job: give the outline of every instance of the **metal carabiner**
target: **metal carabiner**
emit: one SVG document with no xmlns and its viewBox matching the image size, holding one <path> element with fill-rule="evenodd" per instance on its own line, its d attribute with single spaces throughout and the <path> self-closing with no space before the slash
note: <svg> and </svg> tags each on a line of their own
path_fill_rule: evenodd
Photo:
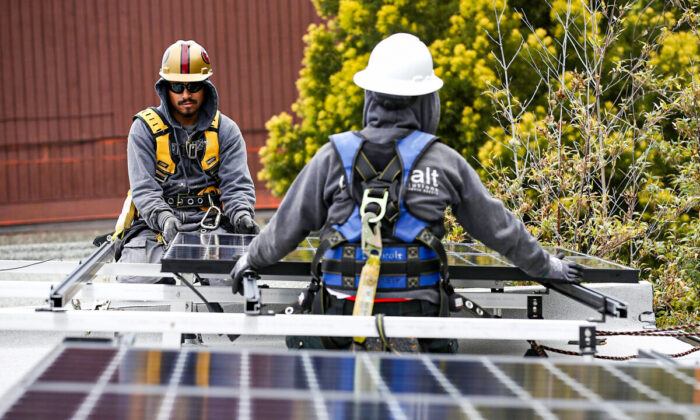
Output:
<svg viewBox="0 0 700 420">
<path fill-rule="evenodd" d="M 377 222 L 373 229 L 370 225 L 370 220 L 376 217 L 375 213 L 369 212 L 363 216 L 362 220 L 361 243 L 361 249 L 368 258 L 370 254 L 381 255 L 382 251 L 382 241 L 380 229 L 381 225 L 381 222 Z"/>
<path fill-rule="evenodd" d="M 374 203 L 379 206 L 379 214 L 377 215 L 373 213 L 373 218 L 369 219 L 369 223 L 376 223 L 383 219 L 385 213 L 389 195 L 388 190 L 385 190 L 381 198 L 369 197 L 370 189 L 365 189 L 363 195 L 362 201 L 360 207 L 360 217 L 364 220 L 365 214 L 369 214 L 371 213 L 366 213 L 366 209 L 369 204 Z"/>
<path fill-rule="evenodd" d="M 200 226 L 204 229 L 213 230 L 219 227 L 222 212 L 220 208 L 214 205 L 211 195 L 208 194 L 209 203 L 210 205 L 200 222 Z M 213 208 L 217 213 L 215 217 L 214 222 L 211 226 L 206 223 L 207 218 L 212 210 Z"/>
</svg>

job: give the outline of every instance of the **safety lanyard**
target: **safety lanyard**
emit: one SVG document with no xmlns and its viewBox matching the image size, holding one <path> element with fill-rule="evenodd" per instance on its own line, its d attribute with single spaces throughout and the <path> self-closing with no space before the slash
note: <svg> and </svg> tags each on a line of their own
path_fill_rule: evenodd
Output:
<svg viewBox="0 0 700 420">
<path fill-rule="evenodd" d="M 381 221 L 385 214 L 388 198 L 388 192 L 386 189 L 381 198 L 370 197 L 369 193 L 369 189 L 364 191 L 363 199 L 360 208 L 360 213 L 362 226 L 361 233 L 361 248 L 367 259 L 361 271 L 359 284 L 353 309 L 353 316 L 371 316 L 380 272 L 380 261 L 382 252 Z M 378 214 L 367 210 L 368 204 L 375 204 L 378 208 Z M 365 337 L 354 337 L 355 342 L 362 343 L 365 341 Z"/>
</svg>

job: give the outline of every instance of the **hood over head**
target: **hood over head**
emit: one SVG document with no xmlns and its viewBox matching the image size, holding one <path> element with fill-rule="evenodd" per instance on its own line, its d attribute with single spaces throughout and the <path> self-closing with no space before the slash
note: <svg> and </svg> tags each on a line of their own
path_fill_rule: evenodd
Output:
<svg viewBox="0 0 700 420">
<path fill-rule="evenodd" d="M 198 131 L 206 129 L 210 125 L 214 118 L 218 107 L 218 93 L 215 87 L 211 81 L 208 79 L 201 82 L 205 85 L 205 95 L 204 102 L 200 108 L 200 113 L 197 120 L 195 129 Z M 170 103 L 168 94 L 169 88 L 169 82 L 162 78 L 155 83 L 155 89 L 161 100 L 160 110 L 164 112 L 167 118 L 172 125 L 180 126 L 180 123 L 172 116 L 169 104 Z"/>
<path fill-rule="evenodd" d="M 440 99 L 437 91 L 419 96 L 395 96 L 366 90 L 363 114 L 363 127 L 394 128 L 414 130 L 418 130 L 432 134 L 436 132 L 438 126 L 440 114 Z"/>
</svg>

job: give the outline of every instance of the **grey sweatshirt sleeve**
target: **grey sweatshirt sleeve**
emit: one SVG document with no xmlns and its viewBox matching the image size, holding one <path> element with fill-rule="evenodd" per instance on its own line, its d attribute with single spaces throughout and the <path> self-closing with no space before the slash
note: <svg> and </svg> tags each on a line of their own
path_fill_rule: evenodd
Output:
<svg viewBox="0 0 700 420">
<path fill-rule="evenodd" d="M 507 210 L 501 201 L 492 197 L 482 183 L 477 173 L 466 161 L 463 157 L 457 155 L 455 165 L 451 165 L 457 172 L 458 180 L 455 185 L 457 194 L 456 200 L 453 206 L 457 220 L 473 237 L 504 256 L 529 275 L 535 277 L 543 277 L 549 270 L 549 255 L 528 231 L 522 221 Z"/>
<path fill-rule="evenodd" d="M 247 152 L 246 145 L 240 130 L 234 121 L 222 114 L 219 133 L 220 155 L 220 166 L 219 171 L 220 181 L 221 199 L 226 215 L 233 224 L 242 215 L 247 213 L 252 217 L 254 216 L 255 194 L 255 189 L 247 163 Z"/>
<path fill-rule="evenodd" d="M 146 126 L 141 120 L 136 119 L 132 124 L 128 137 L 127 146 L 127 154 L 128 174 L 133 201 L 141 217 L 152 230 L 161 231 L 159 219 L 164 220 L 166 215 L 173 213 L 163 198 L 163 190 L 155 178 L 155 149 L 150 130 Z"/>
<path fill-rule="evenodd" d="M 549 270 L 549 255 L 528 232 L 524 224 L 507 209 L 501 201 L 492 197 L 481 181 L 475 170 L 453 149 L 441 143 L 434 143 L 418 162 L 408 184 L 408 191 L 406 197 L 407 206 L 414 215 L 433 224 L 442 225 L 444 216 L 443 211 L 446 206 L 451 205 L 458 221 L 470 235 L 495 251 L 501 254 L 528 274 L 534 277 L 543 277 Z"/>
<path fill-rule="evenodd" d="M 342 166 L 336 162 L 337 158 L 331 145 L 326 143 L 301 171 L 290 187 L 274 216 L 257 237 L 250 244 L 248 261 L 253 268 L 259 269 L 275 263 L 297 247 L 297 246 L 311 231 L 320 229 L 326 221 L 329 207 L 333 195 L 337 190 L 338 173 L 342 175 Z M 340 167 L 341 171 L 330 169 Z"/>
</svg>

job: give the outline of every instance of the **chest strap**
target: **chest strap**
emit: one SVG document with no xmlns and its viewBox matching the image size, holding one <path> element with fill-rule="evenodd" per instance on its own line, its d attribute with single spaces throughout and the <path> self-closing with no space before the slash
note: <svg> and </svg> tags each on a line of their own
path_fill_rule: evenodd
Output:
<svg viewBox="0 0 700 420">
<path fill-rule="evenodd" d="M 200 161 L 203 170 L 218 182 L 219 144 L 218 133 L 221 115 L 218 109 L 211 124 L 204 132 L 204 140 L 196 141 L 187 141 L 183 146 L 171 141 L 172 127 L 168 124 L 166 119 L 156 107 L 150 107 L 136 114 L 134 118 L 141 119 L 150 129 L 155 145 L 156 153 L 155 178 L 161 184 L 175 173 L 177 156 L 187 156 L 193 160 L 204 151 Z"/>
</svg>

